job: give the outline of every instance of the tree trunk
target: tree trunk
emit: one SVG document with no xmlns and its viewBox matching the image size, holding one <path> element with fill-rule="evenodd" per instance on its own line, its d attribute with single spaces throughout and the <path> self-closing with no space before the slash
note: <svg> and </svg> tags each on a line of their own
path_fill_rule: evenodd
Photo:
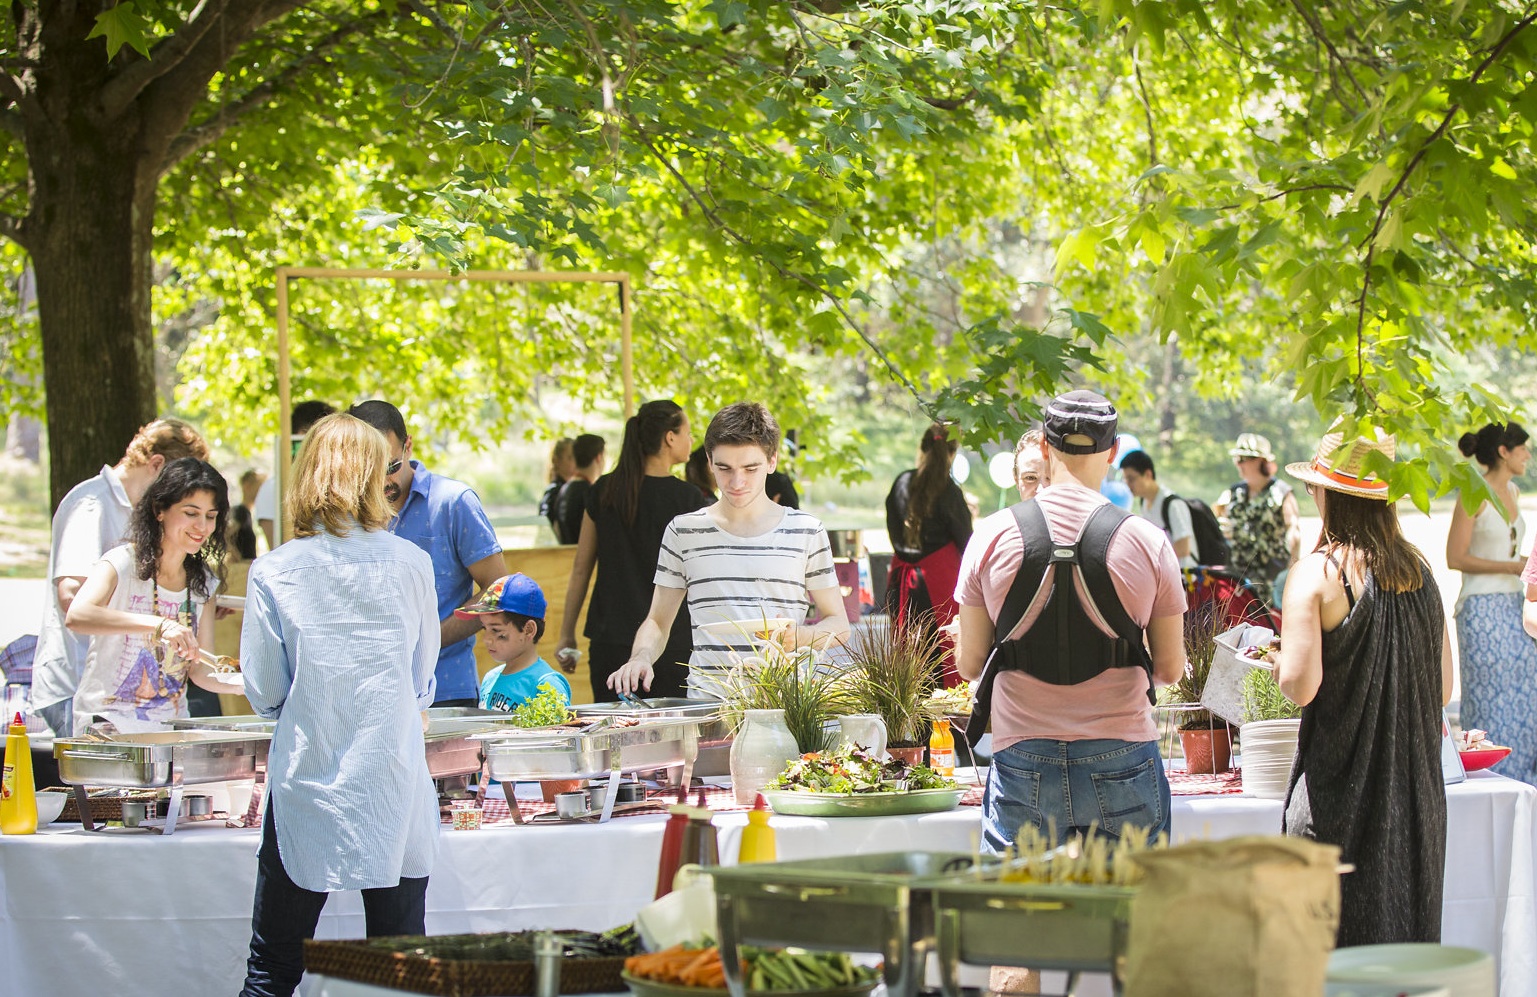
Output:
<svg viewBox="0 0 1537 997">
<path fill-rule="evenodd" d="M 62 7 L 41 27 L 34 101 L 23 104 L 22 120 L 30 168 L 30 209 L 22 233 L 36 276 L 48 425 L 76 430 L 49 433 L 51 507 L 55 507 L 71 487 L 119 459 L 138 428 L 156 414 L 153 339 L 150 301 L 153 230 L 158 182 L 173 127 L 146 127 L 140 106 L 133 103 L 114 117 L 104 117 L 98 96 L 109 74 L 100 39 L 85 40 L 93 22 L 89 4 Z"/>
</svg>

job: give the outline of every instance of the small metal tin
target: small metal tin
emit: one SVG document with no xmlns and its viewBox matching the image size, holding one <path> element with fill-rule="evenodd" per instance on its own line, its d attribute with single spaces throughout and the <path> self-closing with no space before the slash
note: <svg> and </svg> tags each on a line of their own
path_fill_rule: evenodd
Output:
<svg viewBox="0 0 1537 997">
<path fill-rule="evenodd" d="M 631 781 L 620 782 L 617 788 L 615 802 L 619 804 L 641 802 L 644 798 L 644 789 L 640 783 Z"/>
<path fill-rule="evenodd" d="M 149 815 L 148 810 L 149 804 L 145 801 L 125 801 L 121 804 L 122 812 L 122 823 L 124 827 L 130 828 L 139 827 Z"/>
<path fill-rule="evenodd" d="M 182 815 L 192 817 L 206 817 L 212 813 L 212 797 L 204 794 L 191 794 L 184 797 L 182 803 Z"/>
<path fill-rule="evenodd" d="M 558 793 L 555 798 L 555 806 L 557 815 L 564 818 L 572 818 L 581 816 L 588 811 L 588 795 L 582 791 Z"/>
</svg>

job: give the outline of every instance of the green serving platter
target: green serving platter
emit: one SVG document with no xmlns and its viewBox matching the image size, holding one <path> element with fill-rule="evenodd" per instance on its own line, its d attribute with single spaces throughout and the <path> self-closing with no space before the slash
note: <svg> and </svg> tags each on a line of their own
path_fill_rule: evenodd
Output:
<svg viewBox="0 0 1537 997">
<path fill-rule="evenodd" d="M 762 790 L 764 797 L 776 813 L 788 815 L 830 817 L 872 817 L 941 812 L 955 809 L 966 792 L 966 787 L 851 794 L 818 793 L 795 790 Z"/>
<path fill-rule="evenodd" d="M 621 978 L 636 997 L 721 997 L 728 992 L 726 988 L 708 988 L 666 983 L 634 976 L 627 972 L 621 972 Z M 811 990 L 776 990 L 766 991 L 748 990 L 748 994 L 760 994 L 766 997 L 860 997 L 871 992 L 880 981 L 878 977 L 843 987 Z"/>
</svg>

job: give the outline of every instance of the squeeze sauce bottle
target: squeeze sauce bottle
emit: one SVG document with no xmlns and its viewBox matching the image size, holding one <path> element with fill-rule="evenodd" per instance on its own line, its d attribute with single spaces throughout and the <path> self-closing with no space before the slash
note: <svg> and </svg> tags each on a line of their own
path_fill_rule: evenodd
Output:
<svg viewBox="0 0 1537 997">
<path fill-rule="evenodd" d="M 769 811 L 764 797 L 760 792 L 756 797 L 754 808 L 747 815 L 748 822 L 741 835 L 738 862 L 742 864 L 751 863 L 776 861 L 775 832 L 769 821 Z"/>
<path fill-rule="evenodd" d="M 682 850 L 692 808 L 683 803 L 669 807 L 670 816 L 664 828 L 655 898 L 659 899 L 672 891 L 674 879 L 682 861 Z"/>
<path fill-rule="evenodd" d="M 37 814 L 30 745 L 24 721 L 19 711 L 8 729 L 5 745 L 3 775 L 0 779 L 0 832 L 7 834 L 34 834 L 37 827 Z"/>
<path fill-rule="evenodd" d="M 954 737 L 951 731 L 951 721 L 947 718 L 942 718 L 934 721 L 929 745 L 930 767 L 940 776 L 953 777 L 955 766 L 955 746 Z"/>
</svg>

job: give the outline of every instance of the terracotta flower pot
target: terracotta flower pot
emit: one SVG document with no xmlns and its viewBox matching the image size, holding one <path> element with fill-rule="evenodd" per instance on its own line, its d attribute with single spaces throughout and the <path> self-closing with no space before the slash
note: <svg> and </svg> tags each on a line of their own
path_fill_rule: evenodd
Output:
<svg viewBox="0 0 1537 997">
<path fill-rule="evenodd" d="M 1212 727 L 1202 727 L 1179 730 L 1185 759 L 1187 772 L 1194 774 L 1219 774 L 1229 771 L 1231 759 L 1231 729 L 1225 724 L 1218 724 Z"/>
<path fill-rule="evenodd" d="M 904 746 L 888 745 L 887 752 L 889 756 L 901 760 L 910 766 L 920 765 L 924 762 L 925 746 L 921 745 Z"/>
</svg>

